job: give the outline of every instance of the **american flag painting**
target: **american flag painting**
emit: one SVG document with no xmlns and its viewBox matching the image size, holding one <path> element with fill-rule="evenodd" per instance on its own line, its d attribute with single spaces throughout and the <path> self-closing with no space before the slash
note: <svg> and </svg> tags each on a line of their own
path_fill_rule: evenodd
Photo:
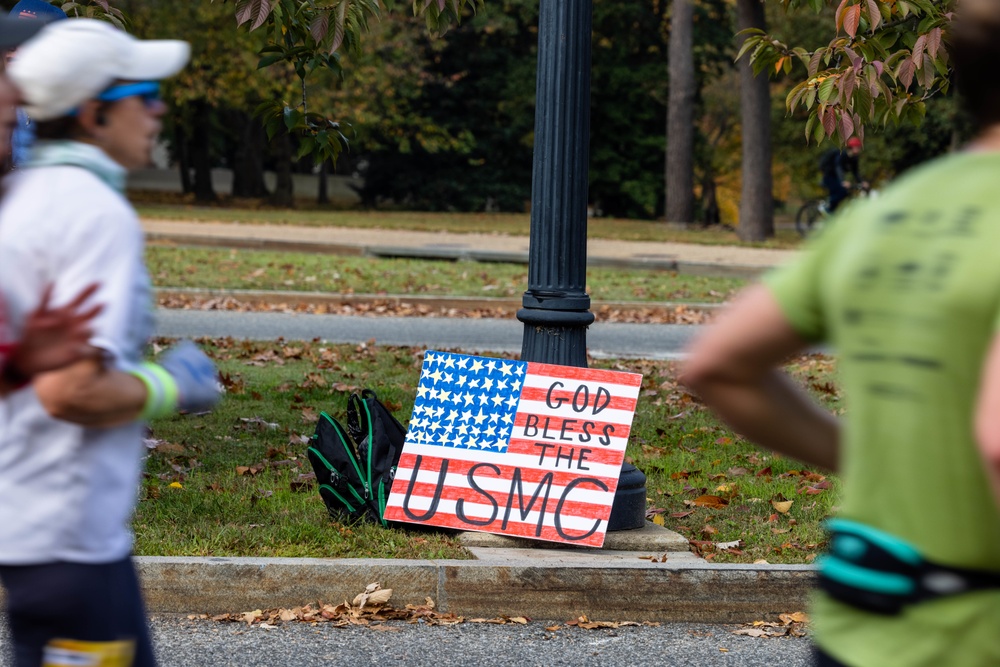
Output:
<svg viewBox="0 0 1000 667">
<path fill-rule="evenodd" d="M 433 351 L 426 352 L 414 407 L 386 511 L 385 519 L 600 547 L 603 542 L 643 376 L 630 373 L 497 359 Z"/>
</svg>

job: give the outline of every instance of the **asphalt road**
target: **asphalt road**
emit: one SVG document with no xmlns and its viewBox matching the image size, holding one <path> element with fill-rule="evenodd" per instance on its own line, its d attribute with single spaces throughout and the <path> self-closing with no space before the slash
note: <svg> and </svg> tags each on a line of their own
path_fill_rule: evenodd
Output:
<svg viewBox="0 0 1000 667">
<path fill-rule="evenodd" d="M 282 667 L 390 665 L 449 667 L 512 665 L 519 667 L 599 666 L 604 667 L 774 667 L 808 667 L 811 647 L 806 638 L 766 639 L 732 635 L 735 626 L 676 624 L 653 627 L 625 627 L 617 629 L 582 630 L 567 627 L 551 632 L 544 629 L 551 624 L 534 620 L 528 626 L 475 624 L 432 627 L 393 622 L 381 630 L 359 627 L 342 629 L 298 623 L 288 624 L 270 630 L 255 626 L 161 617 L 153 620 L 154 641 L 161 667 Z M 4 640 L 0 664 L 5 667 L 10 664 Z"/>
<path fill-rule="evenodd" d="M 270 340 L 283 337 L 287 340 L 308 340 L 319 338 L 332 343 L 360 343 L 374 339 L 377 344 L 421 347 L 431 349 L 460 349 L 467 352 L 520 352 L 524 325 L 515 319 L 429 318 L 372 317 L 219 311 L 172 310 L 160 309 L 157 313 L 157 335 L 173 337 L 215 337 L 232 336 L 236 338 Z M 598 323 L 588 329 L 588 350 L 593 357 L 620 357 L 654 359 L 675 359 L 700 327 L 687 325 Z"/>
</svg>

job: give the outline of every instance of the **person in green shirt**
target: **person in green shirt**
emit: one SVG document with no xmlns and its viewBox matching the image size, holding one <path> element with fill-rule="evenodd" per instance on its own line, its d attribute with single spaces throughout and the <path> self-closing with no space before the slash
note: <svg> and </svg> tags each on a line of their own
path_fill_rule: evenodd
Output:
<svg viewBox="0 0 1000 667">
<path fill-rule="evenodd" d="M 992 0 L 961 0 L 949 38 L 949 51 L 965 106 L 978 125 L 977 137 L 963 150 L 909 171 L 876 199 L 848 204 L 795 262 L 768 275 L 762 284 L 750 288 L 692 345 L 681 379 L 733 428 L 760 445 L 842 475 L 843 497 L 831 528 L 830 552 L 819 561 L 820 585 L 811 604 L 818 665 L 983 667 L 1000 665 L 1000 229 L 1000 74 L 1000 4 Z M 818 343 L 829 344 L 838 354 L 838 371 L 846 399 L 846 414 L 839 420 L 812 400 L 779 369 L 786 358 Z"/>
</svg>

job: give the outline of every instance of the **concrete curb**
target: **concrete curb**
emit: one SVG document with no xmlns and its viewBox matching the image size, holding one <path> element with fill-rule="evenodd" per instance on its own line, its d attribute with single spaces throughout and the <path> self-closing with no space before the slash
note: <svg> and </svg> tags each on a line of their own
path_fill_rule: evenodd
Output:
<svg viewBox="0 0 1000 667">
<path fill-rule="evenodd" d="M 584 614 L 600 620 L 724 623 L 749 622 L 804 608 L 814 577 L 812 565 L 712 565 L 698 559 L 678 558 L 676 562 L 655 563 L 638 559 L 588 565 L 565 555 L 537 557 L 542 549 L 521 558 L 490 560 L 435 560 L 141 557 L 136 558 L 150 613 L 229 613 L 280 607 L 293 607 L 318 600 L 335 603 L 351 599 L 373 581 L 393 590 L 392 605 L 418 604 L 430 596 L 441 610 L 469 617 L 521 616 L 549 620 L 568 619 Z"/>
</svg>

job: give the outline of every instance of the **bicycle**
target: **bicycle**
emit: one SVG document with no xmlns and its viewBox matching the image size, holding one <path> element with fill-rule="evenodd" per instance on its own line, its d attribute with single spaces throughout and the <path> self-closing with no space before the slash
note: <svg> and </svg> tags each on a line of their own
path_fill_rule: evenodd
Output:
<svg viewBox="0 0 1000 667">
<path fill-rule="evenodd" d="M 804 238 L 814 232 L 814 228 L 819 229 L 822 225 L 817 225 L 831 216 L 829 197 L 807 200 L 796 213 L 795 224 L 796 231 Z M 856 196 L 865 197 L 872 197 L 876 195 L 871 188 L 860 184 L 851 185 L 851 190 Z"/>
</svg>

